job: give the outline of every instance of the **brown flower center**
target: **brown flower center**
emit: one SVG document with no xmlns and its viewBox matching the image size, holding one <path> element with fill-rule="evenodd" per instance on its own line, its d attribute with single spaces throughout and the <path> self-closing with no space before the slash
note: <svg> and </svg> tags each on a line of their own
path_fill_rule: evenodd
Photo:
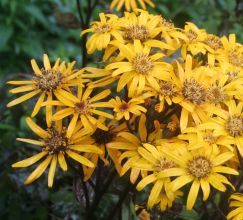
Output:
<svg viewBox="0 0 243 220">
<path fill-rule="evenodd" d="M 212 144 L 216 143 L 217 139 L 217 137 L 213 136 L 214 135 L 210 132 L 207 133 L 203 136 L 203 140 L 208 143 L 211 144 Z"/>
<path fill-rule="evenodd" d="M 66 128 L 63 128 L 61 132 L 59 133 L 54 126 L 50 128 L 49 127 L 47 131 L 50 135 L 50 137 L 44 139 L 45 144 L 43 148 L 44 151 L 48 151 L 50 154 L 54 154 L 65 153 L 65 152 L 67 149 L 69 144 L 69 140 L 66 136 Z"/>
<path fill-rule="evenodd" d="M 226 129 L 229 133 L 230 135 L 234 137 L 241 136 L 243 135 L 243 118 L 240 116 L 230 116 L 226 124 Z"/>
<path fill-rule="evenodd" d="M 229 53 L 228 55 L 229 61 L 229 62 L 235 66 L 239 67 L 243 67 L 243 53 L 235 48 L 236 49 L 232 49 Z"/>
<path fill-rule="evenodd" d="M 176 96 L 177 92 L 175 90 L 176 87 L 175 86 L 173 83 L 166 81 L 161 81 L 159 85 L 160 85 L 160 94 L 165 96 L 170 97 Z"/>
<path fill-rule="evenodd" d="M 41 75 L 37 75 L 33 77 L 33 79 L 36 83 L 37 88 L 38 88 L 45 92 L 49 92 L 56 89 L 62 84 L 64 83 L 64 77 L 62 73 L 58 71 L 51 69 L 49 70 L 41 69 L 42 74 Z"/>
<path fill-rule="evenodd" d="M 129 107 L 128 103 L 123 103 L 119 106 L 119 110 L 122 112 L 123 112 L 127 111 Z"/>
<path fill-rule="evenodd" d="M 106 33 L 110 31 L 111 31 L 111 26 L 107 24 L 104 24 L 99 26 L 95 29 L 96 34 L 97 33 Z"/>
<path fill-rule="evenodd" d="M 176 164 L 172 161 L 164 157 L 162 158 L 156 163 L 154 168 L 155 170 L 155 171 L 159 172 L 163 170 L 171 168 L 176 167 Z"/>
<path fill-rule="evenodd" d="M 134 25 L 130 26 L 126 28 L 125 27 L 124 34 L 124 38 L 127 40 L 132 41 L 136 39 L 142 41 L 142 42 L 147 40 L 149 37 L 149 32 L 147 28 L 143 25 Z"/>
<path fill-rule="evenodd" d="M 213 166 L 211 161 L 205 157 L 203 156 L 198 156 L 192 159 L 193 160 L 188 161 L 187 166 L 188 173 L 194 177 L 198 179 L 204 178 L 208 177 L 212 170 L 212 168 Z"/>
<path fill-rule="evenodd" d="M 192 42 L 196 40 L 198 36 L 198 34 L 192 30 L 190 29 L 187 35 L 188 39 L 189 37 L 190 42 Z"/>
<path fill-rule="evenodd" d="M 132 61 L 133 66 L 136 72 L 143 75 L 147 75 L 149 72 L 153 67 L 152 61 L 149 55 L 145 54 L 137 54 L 133 60 Z"/>
<path fill-rule="evenodd" d="M 208 45 L 210 47 L 215 50 L 217 50 L 224 47 L 223 46 L 223 45 L 221 41 L 220 42 L 220 38 L 214 35 L 208 35 L 206 39 L 205 38 L 204 43 Z"/>
<path fill-rule="evenodd" d="M 223 90 L 221 90 L 223 89 L 215 85 L 214 86 L 208 89 L 207 92 L 207 99 L 211 102 L 217 104 L 224 102 L 227 97 L 227 93 L 226 95 Z"/>
<path fill-rule="evenodd" d="M 112 141 L 115 136 L 115 134 L 112 130 L 112 128 L 108 128 L 110 129 L 106 131 L 101 129 L 97 128 L 95 132 L 94 133 L 93 135 L 92 133 L 92 137 L 98 145 L 105 144 L 106 144 Z"/>
<path fill-rule="evenodd" d="M 174 24 L 171 22 L 166 20 L 165 18 L 161 17 L 159 24 L 159 26 L 164 27 L 168 27 L 166 28 L 173 29 L 174 28 Z"/>
<path fill-rule="evenodd" d="M 78 103 L 76 103 L 74 109 L 75 113 L 84 114 L 89 114 L 90 112 L 91 107 L 89 101 L 89 99 L 83 101 L 81 101 Z"/>
<path fill-rule="evenodd" d="M 205 101 L 206 96 L 206 92 L 203 86 L 198 83 L 195 79 L 191 78 L 190 80 L 185 80 L 184 85 L 183 83 L 182 94 L 184 97 L 184 98 L 188 100 L 194 104 L 200 105 L 201 104 Z"/>
</svg>

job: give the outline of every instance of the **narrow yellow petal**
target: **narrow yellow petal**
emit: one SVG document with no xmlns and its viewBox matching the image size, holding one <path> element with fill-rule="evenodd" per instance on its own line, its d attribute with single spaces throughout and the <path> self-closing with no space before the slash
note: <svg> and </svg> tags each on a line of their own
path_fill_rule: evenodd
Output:
<svg viewBox="0 0 243 220">
<path fill-rule="evenodd" d="M 163 185 L 164 182 L 162 180 L 158 180 L 154 185 L 150 193 L 148 200 L 148 206 L 149 208 L 153 207 L 153 206 L 156 202 L 161 192 Z"/>
<path fill-rule="evenodd" d="M 74 113 L 73 117 L 70 123 L 69 124 L 67 131 L 67 135 L 66 133 L 67 138 L 70 138 L 72 135 L 76 125 L 79 115 L 78 113 Z"/>
<path fill-rule="evenodd" d="M 57 164 L 57 155 L 53 155 L 53 156 L 50 167 L 48 175 L 48 187 L 52 187 L 53 185 L 53 184 L 55 173 L 56 168 Z"/>
<path fill-rule="evenodd" d="M 200 182 L 203 193 L 203 201 L 206 201 L 208 199 L 210 192 L 210 185 L 208 181 L 204 179 L 201 179 Z"/>
<path fill-rule="evenodd" d="M 26 185 L 31 183 L 40 177 L 44 172 L 50 163 L 52 159 L 52 157 L 50 154 L 37 168 L 33 171 L 25 181 L 24 184 L 26 184 Z"/>
<path fill-rule="evenodd" d="M 23 160 L 15 163 L 13 164 L 12 165 L 13 168 L 23 167 L 27 167 L 35 163 L 45 156 L 45 154 L 46 156 L 48 152 L 44 151 L 42 152 L 41 152 L 33 156 Z"/>
<path fill-rule="evenodd" d="M 9 90 L 9 92 L 14 94 L 17 93 L 25 92 L 34 90 L 36 87 L 35 85 L 24 85 L 26 86 L 22 86 Z"/>
<path fill-rule="evenodd" d="M 37 64 L 35 60 L 33 58 L 31 61 L 32 68 L 34 71 L 36 75 L 42 75 L 42 73 Z"/>
<path fill-rule="evenodd" d="M 28 80 L 24 81 L 7 81 L 6 84 L 17 85 L 30 84 L 34 84 L 35 82 L 31 80 Z"/>
<path fill-rule="evenodd" d="M 189 192 L 189 194 L 187 200 L 187 206 L 186 204 L 187 210 L 191 210 L 193 207 L 195 203 L 199 190 L 200 185 L 199 181 L 195 180 L 192 184 L 191 188 Z"/>
<path fill-rule="evenodd" d="M 7 104 L 7 107 L 11 107 L 18 104 L 23 102 L 31 98 L 39 93 L 40 93 L 41 90 L 35 90 L 37 91 L 33 91 L 26 94 L 12 101 Z"/>
<path fill-rule="evenodd" d="M 139 135 L 142 141 L 145 142 L 147 139 L 147 129 L 145 125 L 146 121 L 146 118 L 144 114 L 142 114 L 139 121 L 139 130 L 138 128 L 139 132 Z"/>
<path fill-rule="evenodd" d="M 26 118 L 26 123 L 27 123 L 31 130 L 39 136 L 43 138 L 47 138 L 49 136 L 48 132 L 44 130 L 40 127 L 29 117 Z"/>
<path fill-rule="evenodd" d="M 102 99 L 108 96 L 111 92 L 109 89 L 107 89 L 103 91 L 96 95 L 90 99 L 90 102 L 94 102 Z"/>
<path fill-rule="evenodd" d="M 59 164 L 63 171 L 67 171 L 67 165 L 64 155 L 61 153 L 59 153 L 58 156 L 58 160 Z"/>
<path fill-rule="evenodd" d="M 18 138 L 15 140 L 19 141 L 32 144 L 35 145 L 42 146 L 46 144 L 44 142 L 35 140 L 23 138 Z"/>
<path fill-rule="evenodd" d="M 44 66 L 46 70 L 50 70 L 51 68 L 51 66 L 49 58 L 47 54 L 44 54 L 43 57 L 44 62 Z"/>
<path fill-rule="evenodd" d="M 91 162 L 86 158 L 70 150 L 67 150 L 66 153 L 73 159 L 86 166 L 90 167 L 94 167 L 94 164 Z"/>
<path fill-rule="evenodd" d="M 45 93 L 43 91 L 37 102 L 31 115 L 31 117 L 35 117 L 38 113 L 43 103 L 45 97 Z"/>
<path fill-rule="evenodd" d="M 102 154 L 104 153 L 101 149 L 96 146 L 92 145 L 82 144 L 84 145 L 73 145 L 69 146 L 69 150 L 70 149 L 81 152 L 89 152 L 93 153 Z"/>
<path fill-rule="evenodd" d="M 140 191 L 144 188 L 149 184 L 153 182 L 157 179 L 155 175 L 154 174 L 150 174 L 152 175 L 149 175 L 144 178 L 137 184 L 136 188 L 139 192 Z"/>
</svg>

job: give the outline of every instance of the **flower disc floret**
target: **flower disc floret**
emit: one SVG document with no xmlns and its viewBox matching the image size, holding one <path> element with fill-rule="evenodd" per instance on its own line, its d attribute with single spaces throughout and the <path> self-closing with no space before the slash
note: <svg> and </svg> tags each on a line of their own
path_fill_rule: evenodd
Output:
<svg viewBox="0 0 243 220">
<path fill-rule="evenodd" d="M 199 179 L 204 178 L 206 178 L 211 173 L 212 169 L 212 162 L 208 159 L 206 157 L 200 156 L 198 156 L 194 158 L 193 159 L 188 161 L 187 165 L 188 171 L 188 173 L 194 177 Z"/>
</svg>

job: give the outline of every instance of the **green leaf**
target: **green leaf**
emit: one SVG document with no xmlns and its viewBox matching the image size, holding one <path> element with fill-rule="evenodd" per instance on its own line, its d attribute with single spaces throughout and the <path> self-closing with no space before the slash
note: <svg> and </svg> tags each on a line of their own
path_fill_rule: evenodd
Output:
<svg viewBox="0 0 243 220">
<path fill-rule="evenodd" d="M 9 40 L 13 34 L 13 27 L 4 25 L 3 24 L 0 28 L 0 51 L 4 49 Z"/>
</svg>

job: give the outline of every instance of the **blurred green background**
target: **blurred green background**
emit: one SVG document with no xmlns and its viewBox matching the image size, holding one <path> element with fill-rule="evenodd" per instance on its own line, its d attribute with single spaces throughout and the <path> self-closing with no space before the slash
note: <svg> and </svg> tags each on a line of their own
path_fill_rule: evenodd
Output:
<svg viewBox="0 0 243 220">
<path fill-rule="evenodd" d="M 32 137 L 32 134 L 27 127 L 24 120 L 26 116 L 30 115 L 33 105 L 31 101 L 10 109 L 6 109 L 6 103 L 15 98 L 6 91 L 10 88 L 4 84 L 8 80 L 26 78 L 30 77 L 31 73 L 30 59 L 34 58 L 41 64 L 43 53 L 48 53 L 52 61 L 58 57 L 68 61 L 77 60 L 77 69 L 82 66 L 82 44 L 80 40 L 80 24 L 76 1 L 64 0 L 0 0 L 0 101 L 0 207 L 0 219 L 11 220 L 23 219 L 28 220 L 61 219 L 82 219 L 83 209 L 77 201 L 73 193 L 72 174 L 57 174 L 54 188 L 48 190 L 46 174 L 30 186 L 24 187 L 23 182 L 32 169 L 13 170 L 10 164 L 33 154 L 33 146 L 15 142 L 16 137 Z M 243 1 L 239 0 L 154 0 L 156 8 L 149 11 L 164 15 L 167 19 L 171 19 L 177 26 L 182 27 L 186 21 L 193 21 L 200 27 L 206 29 L 210 33 L 221 35 L 235 32 L 239 42 L 243 43 Z M 100 0 L 95 9 L 90 19 L 92 21 L 98 18 L 98 12 L 109 11 L 109 0 Z M 129 204 L 122 207 L 123 219 L 128 219 L 133 206 Z M 106 219 L 105 215 L 108 204 L 104 201 L 98 211 L 100 219 Z M 86 16 L 88 0 L 81 0 L 81 11 L 84 17 Z M 200 219 L 195 213 L 187 214 L 180 219 Z M 106 200 L 116 201 L 115 195 L 111 194 L 106 196 Z M 38 116 L 38 123 L 43 122 L 43 116 Z M 87 60 L 92 63 L 92 56 Z"/>
</svg>

